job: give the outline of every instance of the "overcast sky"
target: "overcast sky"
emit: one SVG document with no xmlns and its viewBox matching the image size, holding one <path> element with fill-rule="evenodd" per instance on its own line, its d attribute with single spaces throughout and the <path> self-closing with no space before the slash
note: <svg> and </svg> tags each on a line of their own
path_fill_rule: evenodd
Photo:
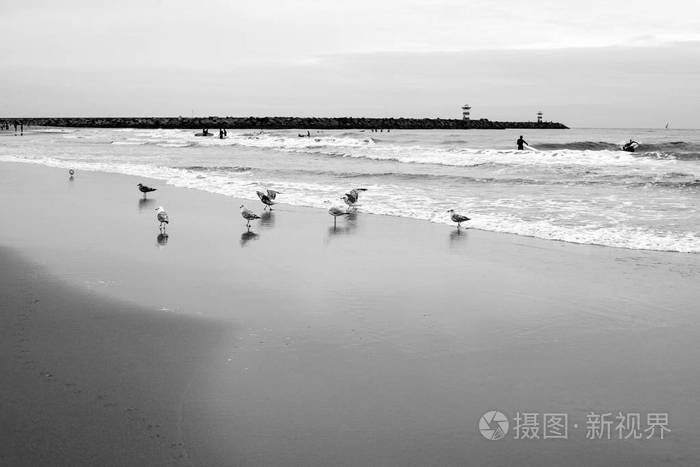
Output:
<svg viewBox="0 0 700 467">
<path fill-rule="evenodd" d="M 458 117 L 461 103 L 472 104 L 474 118 L 529 120 L 541 109 L 547 118 L 575 126 L 658 127 L 669 121 L 673 127 L 700 128 L 700 4 L 697 0 L 635 1 L 523 0 L 478 1 L 436 0 L 350 0 L 165 1 L 29 0 L 11 2 L 0 0 L 0 115 L 32 116 L 203 115 L 250 115 Z"/>
</svg>

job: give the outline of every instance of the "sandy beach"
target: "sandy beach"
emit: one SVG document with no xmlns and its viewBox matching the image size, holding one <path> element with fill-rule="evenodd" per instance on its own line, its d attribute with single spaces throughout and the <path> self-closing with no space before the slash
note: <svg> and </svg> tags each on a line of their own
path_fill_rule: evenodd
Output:
<svg viewBox="0 0 700 467">
<path fill-rule="evenodd" d="M 467 229 L 460 233 L 447 225 L 364 213 L 334 222 L 324 210 L 279 205 L 247 231 L 237 209 L 243 203 L 260 213 L 262 204 L 122 175 L 81 171 L 70 181 L 66 170 L 4 161 L 0 166 L 0 338 L 1 465 L 402 465 L 572 465 L 699 465 L 700 456 L 695 423 L 700 415 L 700 381 L 696 368 L 700 355 L 698 315 L 700 255 L 571 244 Z M 514 417 L 517 412 L 568 413 L 569 439 L 486 440 L 477 429 L 480 416 L 493 409 Z M 586 439 L 586 415 L 591 412 L 669 413 L 671 431 L 662 439 Z M 171 216 L 167 241 L 159 235 L 154 208 L 163 205 Z M 139 181 L 159 188 L 144 201 L 136 187 Z"/>
</svg>

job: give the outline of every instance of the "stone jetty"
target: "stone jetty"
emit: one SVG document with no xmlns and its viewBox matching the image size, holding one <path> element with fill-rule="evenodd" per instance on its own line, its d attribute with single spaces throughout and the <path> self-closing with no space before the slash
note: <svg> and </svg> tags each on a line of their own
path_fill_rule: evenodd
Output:
<svg viewBox="0 0 700 467">
<path fill-rule="evenodd" d="M 27 126 L 80 127 L 105 128 L 147 128 L 188 129 L 217 128 L 240 129 L 322 129 L 326 130 L 351 129 L 500 129 L 512 128 L 533 129 L 568 129 L 564 124 L 556 122 L 537 122 L 493 121 L 486 119 L 473 120 L 429 118 L 370 118 L 348 117 L 228 117 L 209 116 L 209 117 L 96 117 L 17 118 L 4 118 L 9 121 L 21 121 Z"/>
</svg>

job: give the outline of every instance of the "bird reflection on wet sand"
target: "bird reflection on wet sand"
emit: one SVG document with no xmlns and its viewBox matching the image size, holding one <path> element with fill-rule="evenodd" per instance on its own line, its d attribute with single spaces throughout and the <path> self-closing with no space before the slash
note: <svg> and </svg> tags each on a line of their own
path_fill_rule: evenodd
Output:
<svg viewBox="0 0 700 467">
<path fill-rule="evenodd" d="M 245 247 L 249 241 L 258 239 L 259 235 L 254 232 L 250 231 L 248 231 L 241 234 L 240 243 L 241 247 Z"/>
<path fill-rule="evenodd" d="M 275 214 L 271 211 L 263 211 L 263 212 L 260 217 L 260 226 L 266 228 L 270 228 L 274 227 L 275 219 Z"/>
<path fill-rule="evenodd" d="M 329 236 L 333 236 L 347 234 L 351 233 L 354 230 L 354 226 L 332 226 L 328 228 L 328 232 Z"/>
<path fill-rule="evenodd" d="M 461 242 L 466 240 L 468 236 L 466 231 L 464 230 L 458 230 L 460 229 L 451 231 L 450 236 L 450 245 L 452 246 L 456 246 L 458 242 Z"/>
<path fill-rule="evenodd" d="M 158 234 L 157 239 L 157 243 L 159 247 L 164 247 L 162 246 L 168 245 L 167 244 L 169 240 L 169 235 L 166 233 L 162 232 Z"/>
<path fill-rule="evenodd" d="M 357 213 L 350 211 L 345 218 L 346 222 L 342 225 L 336 225 L 328 227 L 328 235 L 326 241 L 327 242 L 334 236 L 338 236 L 352 233 L 357 227 L 356 221 L 357 219 Z"/>
<path fill-rule="evenodd" d="M 140 198 L 138 201 L 138 207 L 139 211 L 142 211 L 143 209 L 148 207 L 156 201 L 155 199 L 144 198 Z"/>
</svg>

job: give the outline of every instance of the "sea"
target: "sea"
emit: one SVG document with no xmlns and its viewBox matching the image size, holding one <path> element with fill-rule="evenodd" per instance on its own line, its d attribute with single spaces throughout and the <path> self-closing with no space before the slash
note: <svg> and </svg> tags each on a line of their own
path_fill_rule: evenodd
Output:
<svg viewBox="0 0 700 467">
<path fill-rule="evenodd" d="M 248 207 L 261 209 L 255 191 L 268 188 L 280 191 L 279 203 L 320 208 L 344 205 L 341 196 L 352 188 L 367 188 L 360 196 L 359 211 L 450 224 L 449 208 L 470 217 L 469 228 L 568 242 L 630 249 L 700 253 L 700 130 L 648 129 L 490 130 L 311 131 L 311 137 L 305 137 L 307 130 L 229 130 L 227 139 L 220 139 L 216 128 L 211 137 L 195 137 L 196 130 L 151 129 L 27 128 L 23 137 L 7 131 L 0 132 L 0 161 L 30 163 L 69 169 L 118 173 L 154 179 L 143 183 L 156 186 L 161 183 L 251 200 Z M 623 152 L 620 146 L 632 138 L 641 144 L 635 153 Z M 522 134 L 531 149 L 516 151 L 515 141 Z M 176 215 L 177 206 L 167 206 L 170 213 Z M 238 215 L 237 205 L 231 204 L 232 215 Z"/>
</svg>

